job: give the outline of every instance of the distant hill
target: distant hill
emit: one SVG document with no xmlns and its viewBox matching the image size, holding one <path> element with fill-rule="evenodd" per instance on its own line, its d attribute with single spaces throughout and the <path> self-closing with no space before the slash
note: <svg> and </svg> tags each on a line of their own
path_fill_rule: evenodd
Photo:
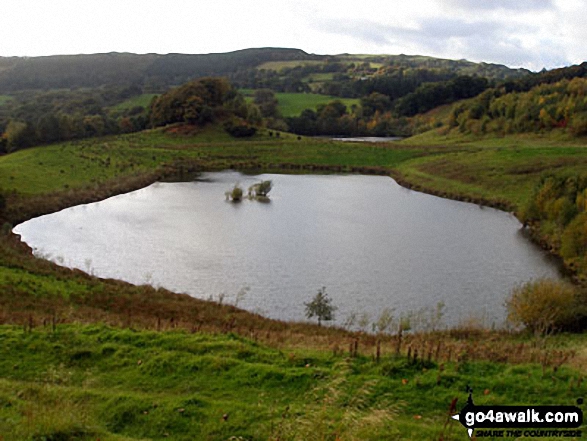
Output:
<svg viewBox="0 0 587 441">
<path fill-rule="evenodd" d="M 521 68 L 515 69 L 499 64 L 481 62 L 477 63 L 462 59 L 458 60 L 444 59 L 419 55 L 361 55 L 343 54 L 337 57 L 347 60 L 357 62 L 366 62 L 378 63 L 383 66 L 382 73 L 400 68 L 425 69 L 440 69 L 452 72 L 459 75 L 474 75 L 490 79 L 500 80 L 518 78 L 528 75 L 531 71 Z"/>
<path fill-rule="evenodd" d="M 37 57 L 14 57 L 6 58 L 0 57 L 0 92 L 10 93 L 21 90 L 77 88 L 82 87 L 96 88 L 105 85 L 138 85 L 158 91 L 164 90 L 170 86 L 182 84 L 194 78 L 206 76 L 226 76 L 240 69 L 251 68 L 270 61 L 309 60 L 321 59 L 316 55 L 311 55 L 299 49 L 260 48 L 241 50 L 227 53 L 191 55 L 183 54 L 169 54 L 165 55 L 151 54 L 142 55 L 126 53 L 118 53 Z"/>
<path fill-rule="evenodd" d="M 350 74 L 356 78 L 368 77 L 376 74 L 383 75 L 398 69 L 417 69 L 440 70 L 460 75 L 475 75 L 495 80 L 515 79 L 530 73 L 523 69 L 512 69 L 501 65 L 482 63 L 474 63 L 464 60 L 447 60 L 421 56 L 395 55 L 321 55 L 309 54 L 299 49 L 277 48 L 254 48 L 225 53 L 205 54 L 169 54 L 165 55 L 151 54 L 112 53 L 87 55 L 64 55 L 40 57 L 0 57 L 0 93 L 12 93 L 23 90 L 40 90 L 102 87 L 106 85 L 134 85 L 142 87 L 146 92 L 161 93 L 170 87 L 182 84 L 192 79 L 207 76 L 226 76 L 239 83 L 256 75 L 253 71 L 258 69 L 278 71 L 280 66 L 293 70 L 311 66 L 307 73 L 320 72 L 310 80 L 331 80 L 334 73 Z"/>
<path fill-rule="evenodd" d="M 443 126 L 445 131 L 457 130 L 461 133 L 511 133 L 548 130 L 562 128 L 577 136 L 587 135 L 587 107 L 582 101 L 587 92 L 587 64 L 537 73 L 495 64 L 443 59 L 414 55 L 314 55 L 298 49 L 276 48 L 260 48 L 213 54 L 145 54 L 118 53 L 21 58 L 0 58 L 0 152 L 46 143 L 144 130 L 154 125 L 186 121 L 206 122 L 221 114 L 220 106 L 207 104 L 197 93 L 187 105 L 175 109 L 173 90 L 181 94 L 185 84 L 207 77 L 225 77 L 229 84 L 232 113 L 251 123 L 301 135 L 388 136 L 407 136 Z M 172 97 L 158 107 L 153 107 L 157 96 Z M 452 104 L 449 110 L 427 113 L 433 109 Z M 248 101 L 239 92 L 250 95 Z"/>
</svg>

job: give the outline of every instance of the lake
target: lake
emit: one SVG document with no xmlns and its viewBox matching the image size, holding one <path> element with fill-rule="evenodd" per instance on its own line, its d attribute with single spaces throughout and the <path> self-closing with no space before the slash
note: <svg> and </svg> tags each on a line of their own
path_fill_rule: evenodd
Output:
<svg viewBox="0 0 587 441">
<path fill-rule="evenodd" d="M 269 175 L 249 176 L 230 171 L 204 174 L 195 182 L 175 183 L 156 183 L 144 189 L 33 219 L 17 226 L 15 230 L 34 250 L 35 254 L 69 267 L 75 267 L 102 277 L 122 279 L 135 284 L 150 284 L 205 299 L 212 297 L 276 319 L 304 320 L 304 306 L 323 286 L 338 308 L 335 323 L 342 324 L 351 313 L 366 314 L 373 320 L 386 308 L 395 308 L 395 315 L 435 308 L 440 301 L 444 303 L 444 324 L 455 325 L 469 320 L 482 321 L 489 326 L 502 324 L 505 316 L 504 302 L 514 285 L 539 277 L 560 277 L 556 264 L 549 256 L 526 238 L 517 219 L 511 214 L 473 204 L 449 200 L 405 189 L 388 177 L 352 175 Z M 237 203 L 225 201 L 225 192 L 238 183 L 246 190 L 251 184 L 268 179 L 274 181 L 269 203 L 247 200 Z"/>
</svg>

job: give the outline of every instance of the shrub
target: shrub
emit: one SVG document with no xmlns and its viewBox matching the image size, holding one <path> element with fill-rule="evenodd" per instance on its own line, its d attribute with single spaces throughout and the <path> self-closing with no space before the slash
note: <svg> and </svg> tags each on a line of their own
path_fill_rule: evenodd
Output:
<svg viewBox="0 0 587 441">
<path fill-rule="evenodd" d="M 234 186 L 232 190 L 228 191 L 225 193 L 227 200 L 229 199 L 233 201 L 234 202 L 239 202 L 242 200 L 243 196 L 243 190 L 238 184 Z"/>
<path fill-rule="evenodd" d="M 565 282 L 561 282 L 548 279 L 540 279 L 523 284 L 513 289 L 511 296 L 506 302 L 508 313 L 508 321 L 516 325 L 522 325 L 535 334 L 541 335 L 572 327 L 579 320 L 581 315 L 576 288 Z"/>
<path fill-rule="evenodd" d="M 232 136 L 237 138 L 244 137 L 252 137 L 257 131 L 256 127 L 249 125 L 245 120 L 234 118 L 224 123 L 224 130 Z"/>
<path fill-rule="evenodd" d="M 272 183 L 271 179 L 266 181 L 263 181 L 259 183 L 254 184 L 249 187 L 248 191 L 249 197 L 253 197 L 253 193 L 256 198 L 266 198 L 268 193 L 272 190 Z"/>
</svg>

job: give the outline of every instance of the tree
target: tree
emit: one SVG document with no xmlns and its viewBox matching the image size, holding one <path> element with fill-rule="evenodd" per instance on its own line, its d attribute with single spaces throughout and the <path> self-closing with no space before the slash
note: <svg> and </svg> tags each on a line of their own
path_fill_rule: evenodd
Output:
<svg viewBox="0 0 587 441">
<path fill-rule="evenodd" d="M 392 104 L 391 99 L 387 96 L 377 92 L 374 92 L 369 95 L 361 98 L 361 106 L 363 110 L 363 117 L 370 117 L 374 116 L 376 112 L 384 113 L 392 108 Z"/>
<path fill-rule="evenodd" d="M 203 124 L 214 120 L 217 113 L 222 113 L 222 105 L 234 98 L 232 88 L 227 80 L 219 78 L 200 78 L 173 89 L 152 101 L 150 108 L 150 123 L 154 127 L 177 123 Z"/>
<path fill-rule="evenodd" d="M 263 117 L 279 117 L 278 101 L 273 91 L 269 89 L 259 89 L 255 91 L 254 98 L 254 102 L 259 108 Z"/>
<path fill-rule="evenodd" d="M 272 187 L 272 181 L 270 180 L 266 180 L 268 181 L 263 181 L 259 183 L 253 184 L 253 185 L 249 187 L 248 192 L 249 196 L 252 196 L 254 192 L 254 197 L 267 197 L 267 194 L 271 191 Z"/>
<path fill-rule="evenodd" d="M 45 143 L 51 143 L 59 140 L 61 136 L 59 124 L 59 121 L 55 114 L 50 113 L 42 116 L 39 119 L 36 126 L 37 136 L 38 141 Z"/>
<path fill-rule="evenodd" d="M 256 134 L 257 128 L 251 125 L 246 121 L 236 117 L 234 117 L 224 122 L 224 130 L 232 136 L 238 138 L 251 137 Z"/>
<path fill-rule="evenodd" d="M 319 327 L 322 321 L 329 321 L 334 319 L 334 311 L 338 308 L 331 304 L 332 300 L 326 293 L 326 288 L 322 287 L 315 296 L 312 301 L 304 304 L 306 308 L 306 317 L 308 318 L 317 317 Z"/>
<path fill-rule="evenodd" d="M 243 191 L 241 187 L 237 184 L 236 183 L 232 190 L 225 192 L 225 195 L 227 200 L 231 200 L 234 202 L 239 202 L 242 200 L 243 196 Z"/>
<path fill-rule="evenodd" d="M 10 120 L 5 130 L 4 136 L 6 139 L 7 151 L 12 152 L 21 148 L 26 147 L 32 144 L 34 140 L 34 134 L 29 125 L 24 122 Z"/>
</svg>

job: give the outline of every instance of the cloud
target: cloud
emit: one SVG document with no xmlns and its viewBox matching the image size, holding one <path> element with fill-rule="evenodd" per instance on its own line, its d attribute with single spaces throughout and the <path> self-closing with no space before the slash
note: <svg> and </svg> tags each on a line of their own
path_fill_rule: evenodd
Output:
<svg viewBox="0 0 587 441">
<path fill-rule="evenodd" d="M 495 38 L 510 33 L 515 30 L 520 33 L 525 27 L 526 31 L 530 31 L 532 27 L 527 26 L 520 27 L 520 25 L 511 25 L 507 23 L 492 20 L 470 21 L 461 19 L 437 17 L 437 18 L 423 20 L 420 24 L 420 28 L 417 33 L 418 34 L 428 38 L 438 39 L 455 38 L 468 38 L 476 36 L 482 36 L 486 38 Z"/>
<path fill-rule="evenodd" d="M 43 3 L 36 0 L 2 0 L 3 16 L 10 17 L 0 28 L 0 55 L 46 55 L 58 53 L 84 53 L 118 51 L 167 53 L 172 52 L 200 53 L 219 52 L 259 46 L 276 46 L 297 47 L 314 53 L 410 53 L 457 59 L 463 58 L 525 67 L 536 70 L 580 62 L 586 59 L 585 41 L 587 32 L 584 22 L 587 6 L 585 0 L 412 0 L 405 2 L 391 2 L 387 0 L 370 0 L 363 2 L 348 2 L 337 0 L 296 0 L 243 2 L 235 0 L 219 0 L 207 3 L 205 7 L 189 0 L 176 0 L 170 10 L 162 0 L 141 1 L 89 0 L 73 3 L 69 0 L 55 0 Z"/>
<path fill-rule="evenodd" d="M 349 37 L 377 45 L 384 46 L 392 43 L 393 32 L 389 26 L 366 20 L 340 19 L 342 20 L 325 20 L 315 21 L 313 27 L 318 30 L 326 33 Z"/>
<path fill-rule="evenodd" d="M 513 11 L 521 11 L 525 12 L 530 11 L 553 9 L 555 7 L 553 0 L 493 0 L 489 1 L 469 0 L 445 0 L 445 5 L 452 6 L 460 9 L 469 10 L 492 10 L 501 9 Z"/>
<path fill-rule="evenodd" d="M 316 23 L 321 31 L 369 43 L 378 48 L 380 53 L 407 53 L 407 48 L 420 54 L 448 58 L 464 58 L 469 60 L 503 64 L 514 67 L 524 67 L 534 70 L 539 70 L 543 67 L 559 66 L 568 64 L 564 45 L 560 40 L 543 37 L 543 30 L 540 22 L 527 22 L 516 19 L 502 19 L 494 17 L 470 19 L 453 16 L 439 16 L 422 18 L 414 25 L 383 24 L 366 20 L 355 20 L 347 19 L 324 21 Z"/>
<path fill-rule="evenodd" d="M 568 64 L 565 54 L 564 45 L 556 39 L 546 38 L 541 38 L 542 28 L 537 24 L 521 23 L 517 21 L 490 19 L 474 21 L 451 18 L 424 19 L 417 33 L 412 33 L 411 38 L 418 40 L 424 50 L 448 55 L 460 53 L 462 57 L 475 61 L 483 61 L 504 64 L 514 67 L 523 66 L 534 70 L 538 70 L 545 66 L 562 65 Z"/>
</svg>

